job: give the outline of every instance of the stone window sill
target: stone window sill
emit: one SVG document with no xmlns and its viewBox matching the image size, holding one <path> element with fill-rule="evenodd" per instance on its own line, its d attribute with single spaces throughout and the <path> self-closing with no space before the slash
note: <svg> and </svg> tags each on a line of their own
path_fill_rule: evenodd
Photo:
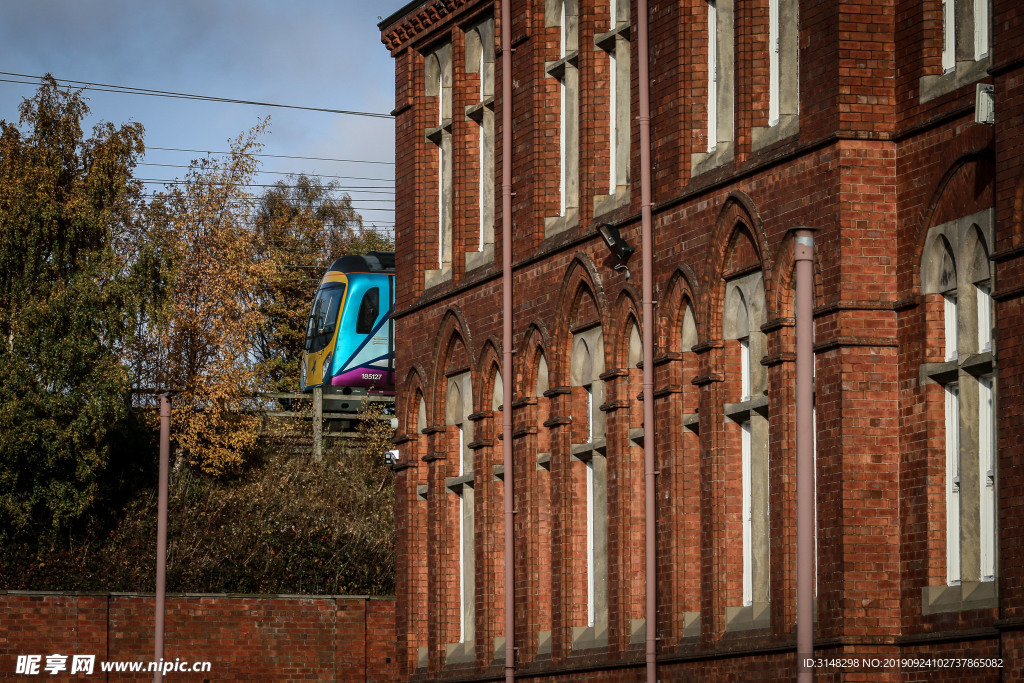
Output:
<svg viewBox="0 0 1024 683">
<path fill-rule="evenodd" d="M 799 132 L 799 116 L 794 114 L 785 114 L 779 116 L 779 121 L 775 126 L 753 127 L 751 131 L 751 143 L 752 151 L 758 151 L 795 135 Z"/>
<path fill-rule="evenodd" d="M 596 626 L 590 627 L 573 627 L 572 632 L 572 650 L 576 651 L 603 648 L 607 648 L 608 644 L 607 624 L 597 624 Z"/>
<path fill-rule="evenodd" d="M 942 613 L 960 612 L 969 610 L 994 608 L 998 607 L 998 588 L 996 580 L 976 582 L 963 582 L 959 585 L 926 586 L 922 588 L 922 615 L 928 615 Z"/>
<path fill-rule="evenodd" d="M 987 70 L 991 64 L 991 56 L 986 56 L 979 60 L 959 60 L 951 71 L 937 75 L 927 75 L 920 78 L 919 83 L 920 103 L 923 104 L 936 98 L 954 91 L 961 87 L 975 82 L 987 76 Z"/>
<path fill-rule="evenodd" d="M 452 279 L 452 271 L 450 266 L 446 266 L 440 269 L 429 269 L 425 271 L 425 289 L 429 289 Z"/>
<path fill-rule="evenodd" d="M 691 154 L 691 177 L 695 177 L 734 161 L 733 141 L 728 142 L 719 142 L 715 150 L 707 153 L 697 153 Z"/>
<path fill-rule="evenodd" d="M 551 653 L 551 630 L 544 630 L 537 633 L 537 656 L 550 655 Z"/>
<path fill-rule="evenodd" d="M 751 605 L 736 607 L 726 607 L 726 632 L 733 632 L 760 629 L 766 629 L 770 627 L 769 602 L 756 602 Z"/>
<path fill-rule="evenodd" d="M 466 641 L 461 643 L 447 644 L 446 649 L 445 666 L 458 664 L 475 663 L 475 645 L 474 641 Z"/>
<path fill-rule="evenodd" d="M 465 270 L 468 272 L 481 267 L 491 264 L 494 260 L 494 247 L 493 243 L 486 243 L 482 251 L 465 252 Z"/>
<path fill-rule="evenodd" d="M 616 194 L 600 195 L 593 196 L 593 216 L 596 221 L 604 215 L 624 206 L 628 206 L 630 202 L 631 193 L 629 185 L 620 185 L 616 187 Z"/>
<path fill-rule="evenodd" d="M 568 207 L 564 216 L 546 217 L 544 220 L 545 238 L 561 233 L 578 225 L 578 208 L 574 207 Z"/>
</svg>

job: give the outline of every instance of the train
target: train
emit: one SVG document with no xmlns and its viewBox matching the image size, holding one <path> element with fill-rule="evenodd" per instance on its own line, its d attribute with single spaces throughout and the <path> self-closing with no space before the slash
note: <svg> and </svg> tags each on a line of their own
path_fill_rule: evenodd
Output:
<svg viewBox="0 0 1024 683">
<path fill-rule="evenodd" d="M 394 396 L 395 384 L 393 311 L 395 298 L 395 265 L 394 252 L 373 251 L 363 255 L 349 255 L 338 258 L 331 264 L 323 278 L 313 301 L 306 331 L 304 349 L 300 372 L 300 390 L 306 394 L 321 386 L 325 410 L 345 410 L 357 407 L 367 395 Z"/>
</svg>

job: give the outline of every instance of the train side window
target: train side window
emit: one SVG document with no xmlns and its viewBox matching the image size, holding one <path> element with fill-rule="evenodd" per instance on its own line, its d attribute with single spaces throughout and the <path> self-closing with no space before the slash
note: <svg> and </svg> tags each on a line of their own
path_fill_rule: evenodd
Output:
<svg viewBox="0 0 1024 683">
<path fill-rule="evenodd" d="M 356 325 L 356 334 L 368 334 L 372 332 L 379 313 L 379 288 L 375 287 L 367 291 L 364 295 L 358 313 Z"/>
</svg>

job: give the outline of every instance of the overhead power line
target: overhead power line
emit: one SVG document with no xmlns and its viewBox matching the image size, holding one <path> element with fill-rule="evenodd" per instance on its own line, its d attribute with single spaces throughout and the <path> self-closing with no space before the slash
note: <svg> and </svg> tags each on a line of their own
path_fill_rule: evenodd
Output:
<svg viewBox="0 0 1024 683">
<path fill-rule="evenodd" d="M 369 160 L 361 160 L 330 158 L 285 155 L 265 154 L 251 154 L 251 156 L 267 158 L 277 158 L 307 160 L 336 162 L 351 163 L 380 164 L 378 165 L 394 165 L 394 162 Z M 232 152 L 193 149 L 146 146 L 147 150 L 171 151 L 182 152 L 210 154 L 229 154 Z"/>
<path fill-rule="evenodd" d="M 392 185 L 395 181 L 391 178 L 332 175 L 303 172 L 294 172 L 264 171 L 257 171 L 258 174 L 268 174 L 299 177 L 304 176 L 311 178 L 319 178 L 342 179 L 374 181 L 386 182 Z M 174 164 L 166 164 L 151 162 L 137 162 L 141 166 L 149 166 L 171 168 L 178 168 L 187 169 L 192 167 L 190 165 Z"/>
<path fill-rule="evenodd" d="M 81 89 L 97 91 L 203 101 L 238 104 L 299 110 L 377 118 L 392 119 L 393 115 L 381 113 L 294 105 L 203 95 L 151 89 L 59 78 L 53 77 L 59 83 L 73 84 Z M 40 80 L 42 76 L 37 76 L 17 73 L 0 71 L 0 75 Z M 0 82 L 6 82 L 36 85 L 33 81 L 22 81 L 0 78 Z"/>
<path fill-rule="evenodd" d="M 360 187 L 341 187 L 335 188 L 337 191 L 347 193 L 351 191 L 360 194 L 394 194 L 394 190 L 377 186 L 364 186 Z M 145 184 L 161 184 L 174 185 L 191 184 L 191 181 L 176 179 L 158 179 L 136 178 L 134 179 Z M 289 185 L 276 183 L 272 184 L 248 183 L 238 183 L 236 187 L 263 188 L 279 188 L 296 189 L 304 187 L 299 185 Z M 221 186 L 229 183 L 201 181 L 205 185 Z"/>
</svg>

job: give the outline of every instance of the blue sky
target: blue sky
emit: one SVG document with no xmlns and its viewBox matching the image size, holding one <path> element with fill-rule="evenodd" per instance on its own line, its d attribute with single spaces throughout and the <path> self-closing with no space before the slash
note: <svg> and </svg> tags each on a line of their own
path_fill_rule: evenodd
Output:
<svg viewBox="0 0 1024 683">
<path fill-rule="evenodd" d="M 38 76 L 50 71 L 57 78 L 302 106 L 389 113 L 394 105 L 394 66 L 376 27 L 380 17 L 396 11 L 406 1 L 366 2 L 343 0 L 7 0 L 0 15 L 0 42 L 4 47 L 0 71 Z M 264 138 L 266 154 L 394 162 L 393 120 L 232 104 L 86 91 L 92 113 L 89 123 L 138 121 L 146 127 L 146 147 L 227 150 L 227 141 L 253 126 L 261 116 L 271 115 L 271 133 Z M 341 186 L 368 188 L 349 192 L 368 224 L 392 225 L 393 165 L 265 158 L 262 170 L 349 176 L 376 180 L 338 179 Z M 0 118 L 16 122 L 18 105 L 36 86 L 0 82 Z M 143 161 L 182 166 L 201 154 L 150 150 Z M 162 179 L 183 175 L 185 169 L 140 165 L 138 177 Z M 265 184 L 283 177 L 267 174 L 257 181 Z"/>
</svg>

